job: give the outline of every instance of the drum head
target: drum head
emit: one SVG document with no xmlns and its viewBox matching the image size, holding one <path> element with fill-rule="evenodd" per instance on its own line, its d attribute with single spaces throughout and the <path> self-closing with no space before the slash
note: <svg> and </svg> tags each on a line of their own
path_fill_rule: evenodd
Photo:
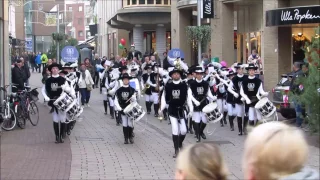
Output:
<svg viewBox="0 0 320 180">
<path fill-rule="evenodd" d="M 258 109 L 262 107 L 269 101 L 267 97 L 265 97 L 263 98 L 256 103 L 255 108 Z"/>
<path fill-rule="evenodd" d="M 217 103 L 215 102 L 211 103 L 210 103 L 203 108 L 202 111 L 202 112 L 206 113 L 210 113 L 211 112 L 215 109 L 217 108 Z"/>
<path fill-rule="evenodd" d="M 137 122 L 141 120 L 144 116 L 145 115 L 145 111 L 142 111 L 142 114 L 137 118 L 133 120 L 136 122 Z"/>
<path fill-rule="evenodd" d="M 125 113 L 126 113 L 130 112 L 133 108 L 134 107 L 133 104 L 129 104 L 123 111 Z"/>
</svg>

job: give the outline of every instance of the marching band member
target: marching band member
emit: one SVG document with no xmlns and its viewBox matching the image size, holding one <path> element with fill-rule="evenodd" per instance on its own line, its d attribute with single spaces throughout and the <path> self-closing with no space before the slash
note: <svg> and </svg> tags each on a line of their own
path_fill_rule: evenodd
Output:
<svg viewBox="0 0 320 180">
<path fill-rule="evenodd" d="M 147 82 L 151 87 L 152 98 L 152 102 L 154 106 L 154 110 L 155 112 L 154 117 L 158 117 L 159 103 L 159 90 L 157 86 L 158 85 L 157 82 L 159 83 L 159 89 L 160 87 L 160 75 L 158 73 L 158 69 L 160 65 L 156 63 L 154 63 L 152 67 L 152 71 Z"/>
<path fill-rule="evenodd" d="M 150 65 L 146 65 L 144 69 L 147 71 L 146 73 L 142 75 L 141 82 L 141 87 L 144 92 L 145 100 L 146 104 L 147 114 L 149 114 L 151 113 L 152 99 L 152 94 L 150 86 L 150 84 L 148 84 L 148 80 L 150 77 L 152 70 L 152 66 Z"/>
<path fill-rule="evenodd" d="M 255 104 L 259 101 L 260 95 L 260 94 L 264 97 L 268 96 L 268 92 L 265 92 L 263 89 L 262 81 L 254 75 L 257 68 L 254 64 L 249 64 L 249 66 L 245 69 L 248 70 L 249 74 L 248 78 L 242 82 L 242 85 L 240 90 L 240 94 L 244 99 L 246 103 L 245 109 L 245 113 L 248 113 L 249 121 L 249 125 L 254 125 L 256 120 L 261 120 L 261 116 L 259 112 L 254 108 Z"/>
<path fill-rule="evenodd" d="M 48 68 L 48 69 L 51 73 L 51 77 L 49 77 L 46 81 L 44 86 L 42 89 L 42 93 L 46 101 L 50 102 L 47 104 L 52 107 L 51 111 L 50 111 L 53 115 L 53 123 L 56 140 L 55 143 L 63 143 L 64 141 L 63 135 L 64 135 L 66 128 L 66 123 L 65 125 L 66 117 L 66 112 L 61 111 L 56 108 L 53 104 L 53 103 L 62 93 L 64 90 L 67 94 L 71 92 L 71 89 L 68 83 L 64 77 L 59 76 L 59 72 L 62 68 L 60 64 L 52 63 Z M 60 133 L 59 130 L 59 122 L 61 122 L 60 127 Z"/>
<path fill-rule="evenodd" d="M 236 112 L 235 103 L 235 98 L 233 94 L 234 91 L 230 91 L 230 88 L 228 87 L 232 86 L 232 80 L 235 74 L 234 71 L 231 70 L 227 76 L 229 79 L 224 82 L 228 88 L 227 91 L 227 100 L 226 98 L 227 105 L 228 115 L 230 127 L 231 132 L 232 131 L 234 131 L 234 124 L 233 122 L 235 117 L 237 113 Z"/>
<path fill-rule="evenodd" d="M 181 81 L 181 76 L 183 72 L 179 69 L 176 68 L 169 72 L 169 75 L 172 77 L 172 81 L 167 83 L 161 99 L 161 107 L 159 110 L 159 115 L 165 108 L 168 103 L 168 112 L 172 127 L 172 135 L 174 146 L 175 152 L 173 157 L 175 158 L 178 154 L 179 148 L 181 149 L 184 140 L 187 132 L 186 127 L 184 113 L 184 104 L 187 102 L 189 110 L 188 116 L 191 117 L 193 113 L 193 106 L 191 98 L 192 96 L 191 91 L 186 83 Z"/>
<path fill-rule="evenodd" d="M 221 80 L 227 79 L 226 78 L 227 72 L 225 67 L 222 67 L 219 72 L 219 75 L 216 76 L 217 87 L 218 89 L 216 93 L 217 93 L 217 104 L 220 110 L 223 114 L 223 118 L 220 122 L 222 127 L 225 125 L 223 124 L 227 124 L 226 118 L 227 114 L 227 108 L 225 107 L 226 103 L 226 95 L 227 95 L 226 91 L 227 87 L 225 85 Z"/>
<path fill-rule="evenodd" d="M 193 69 L 195 68 L 191 67 L 188 69 L 187 76 L 187 83 L 189 86 L 190 89 L 190 85 L 194 80 Z M 187 133 L 190 132 L 190 134 L 193 134 L 193 130 L 192 128 L 193 124 L 193 120 L 192 117 L 188 117 Z"/>
<path fill-rule="evenodd" d="M 110 61 L 106 60 L 105 60 L 100 63 L 103 65 L 104 69 L 101 69 L 99 73 L 99 77 L 101 81 L 101 85 L 100 86 L 102 90 L 103 100 L 103 102 L 105 113 L 103 114 L 107 115 L 108 103 L 108 99 L 107 88 L 109 77 L 109 71 L 111 63 Z M 112 117 L 113 111 L 114 110 L 110 108 L 110 113 Z"/>
<path fill-rule="evenodd" d="M 243 69 L 244 67 L 242 63 L 236 63 L 238 64 L 233 67 L 236 69 L 237 73 L 237 75 L 233 78 L 231 83 L 229 87 L 228 88 L 228 92 L 231 92 L 235 98 L 235 104 L 237 120 L 239 135 L 241 135 L 244 133 L 246 133 L 246 129 L 245 128 L 248 122 L 248 117 L 245 113 L 244 120 L 244 124 L 242 118 L 244 114 L 244 105 L 242 100 L 241 99 L 241 95 L 239 98 L 240 90 L 240 89 L 243 83 L 248 77 L 248 76 L 243 74 Z"/>
<path fill-rule="evenodd" d="M 123 128 L 124 138 L 125 139 L 124 144 L 128 144 L 128 138 L 131 144 L 133 144 L 134 143 L 133 138 L 133 120 L 124 114 L 123 111 L 127 106 L 136 101 L 135 89 L 129 86 L 129 81 L 131 77 L 126 73 L 124 73 L 121 78 L 122 82 L 123 80 L 123 85 L 116 91 L 115 100 L 114 102 L 117 109 L 118 110 L 121 112 L 121 116 Z"/>
<path fill-rule="evenodd" d="M 117 110 L 115 109 L 114 104 L 115 93 L 118 88 L 119 88 L 119 84 L 118 79 L 120 75 L 118 68 L 113 68 L 112 71 L 110 67 L 110 69 L 108 79 L 106 79 L 106 81 L 105 85 L 108 91 L 108 98 L 110 111 L 111 119 L 114 119 L 115 114 L 116 116 L 116 122 L 118 127 L 120 124 L 121 118 Z"/>
<path fill-rule="evenodd" d="M 126 73 L 127 73 L 128 69 L 128 67 L 126 66 L 121 66 L 118 68 L 120 72 L 120 79 L 118 80 L 119 86 L 120 88 L 123 84 L 123 81 L 121 80 L 121 76 Z"/>
<path fill-rule="evenodd" d="M 133 67 L 130 68 L 130 74 L 128 74 L 132 77 L 131 78 L 129 82 L 130 86 L 134 88 L 136 90 L 137 94 L 137 99 L 139 100 L 141 96 L 141 93 L 139 81 L 137 77 L 138 73 L 137 70 L 138 72 L 138 68 L 137 68 L 133 66 Z"/>
<path fill-rule="evenodd" d="M 197 66 L 194 71 L 196 74 L 196 79 L 190 83 L 189 87 L 191 90 L 193 95 L 199 103 L 194 105 L 194 111 L 192 115 L 192 118 L 194 122 L 195 133 L 197 137 L 197 142 L 201 142 L 201 138 L 206 139 L 204 132 L 203 132 L 206 126 L 207 120 L 205 115 L 206 114 L 202 112 L 202 109 L 208 104 L 208 100 L 207 97 L 208 97 L 214 101 L 216 101 L 217 98 L 211 94 L 211 91 L 209 90 L 209 86 L 208 82 L 203 80 L 203 76 L 204 72 L 201 66 Z"/>
</svg>

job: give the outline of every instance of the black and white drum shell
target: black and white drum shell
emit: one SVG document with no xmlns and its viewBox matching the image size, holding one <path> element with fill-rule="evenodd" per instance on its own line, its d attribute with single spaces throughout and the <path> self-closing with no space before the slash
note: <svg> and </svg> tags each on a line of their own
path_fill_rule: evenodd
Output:
<svg viewBox="0 0 320 180">
<path fill-rule="evenodd" d="M 266 97 L 263 98 L 256 103 L 255 108 L 256 109 L 257 109 L 263 118 L 267 118 L 271 116 L 276 112 L 276 108 L 270 100 Z"/>
<path fill-rule="evenodd" d="M 145 112 L 140 105 L 136 102 L 129 104 L 123 111 L 123 113 L 136 122 L 140 121 L 144 116 L 145 114 Z"/>
<path fill-rule="evenodd" d="M 71 97 L 71 96 L 64 92 L 62 92 L 59 98 L 55 100 L 53 104 L 55 104 L 53 105 L 59 109 L 59 110 L 64 111 L 71 105 L 74 100 L 75 99 Z"/>
<path fill-rule="evenodd" d="M 212 102 L 214 103 L 210 103 L 203 108 L 202 110 L 203 114 L 204 112 L 207 118 L 207 121 L 210 123 L 215 123 L 220 121 L 223 117 L 223 115 L 219 110 L 218 106 L 216 102 Z"/>
<path fill-rule="evenodd" d="M 77 100 L 76 100 L 72 102 L 66 110 L 67 118 L 70 121 L 72 121 L 79 117 L 83 111 L 83 108 L 78 104 Z"/>
</svg>

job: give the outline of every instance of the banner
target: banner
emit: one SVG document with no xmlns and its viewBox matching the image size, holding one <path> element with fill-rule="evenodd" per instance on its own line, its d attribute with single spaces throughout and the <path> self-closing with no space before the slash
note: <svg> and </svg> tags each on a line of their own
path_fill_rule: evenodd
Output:
<svg viewBox="0 0 320 180">
<path fill-rule="evenodd" d="M 201 14 L 201 18 L 214 18 L 214 9 L 213 0 L 202 0 Z"/>
<path fill-rule="evenodd" d="M 48 26 L 56 26 L 57 20 L 57 14 L 55 13 L 46 13 L 45 18 L 45 25 Z"/>
<path fill-rule="evenodd" d="M 25 50 L 29 52 L 32 52 L 33 48 L 32 38 L 25 38 Z"/>
</svg>

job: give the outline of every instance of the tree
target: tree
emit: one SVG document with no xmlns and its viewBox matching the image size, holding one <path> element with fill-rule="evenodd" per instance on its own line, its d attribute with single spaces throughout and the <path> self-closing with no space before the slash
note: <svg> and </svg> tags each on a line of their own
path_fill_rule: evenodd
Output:
<svg viewBox="0 0 320 180">
<path fill-rule="evenodd" d="M 53 33 L 52 36 L 52 44 L 48 53 L 48 58 L 56 58 L 57 54 L 56 55 L 57 47 L 58 41 L 59 43 L 60 51 L 66 46 L 76 46 L 78 45 L 78 40 L 74 38 L 68 38 L 68 35 L 61 33 Z M 77 46 L 78 52 L 79 50 L 79 48 Z M 61 56 L 61 53 L 60 54 Z"/>
<path fill-rule="evenodd" d="M 304 48 L 306 60 L 309 66 L 309 71 L 307 76 L 299 78 L 298 82 L 302 91 L 301 95 L 293 95 L 293 97 L 305 105 L 306 111 L 308 115 L 305 119 L 307 120 L 310 125 L 312 132 L 319 132 L 319 128 L 320 124 L 319 122 L 320 118 L 319 114 L 320 104 L 320 61 L 319 57 L 320 51 L 320 36 L 319 38 L 320 31 L 320 27 L 315 29 L 315 36 L 312 37 L 310 45 L 308 42 Z"/>
</svg>

